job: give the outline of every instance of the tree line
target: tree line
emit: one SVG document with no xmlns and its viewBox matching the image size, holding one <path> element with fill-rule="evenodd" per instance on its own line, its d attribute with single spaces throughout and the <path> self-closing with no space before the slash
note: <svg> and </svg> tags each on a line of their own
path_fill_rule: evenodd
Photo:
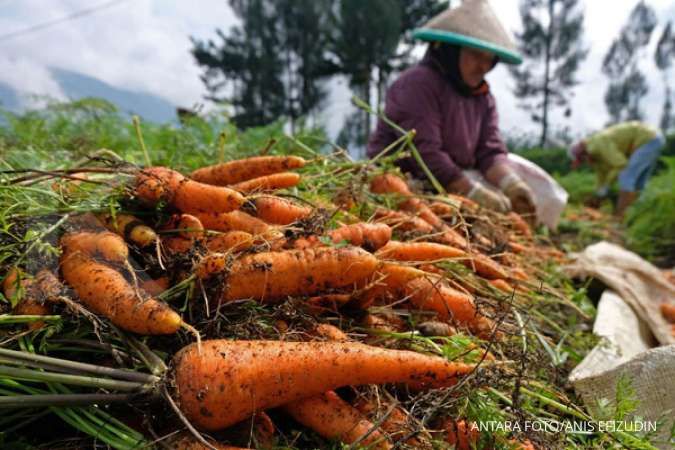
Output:
<svg viewBox="0 0 675 450">
<path fill-rule="evenodd" d="M 350 90 L 375 108 L 382 106 L 385 90 L 393 75 L 415 62 L 412 56 L 411 30 L 451 5 L 447 0 L 227 0 L 241 23 L 228 30 L 216 30 L 216 39 L 202 40 L 193 39 L 192 55 L 203 70 L 202 77 L 210 100 L 230 105 L 233 111 L 232 120 L 239 128 L 264 125 L 283 117 L 288 119 L 292 127 L 305 118 L 315 116 L 325 106 L 329 80 L 338 75 L 347 80 Z M 515 37 L 526 62 L 521 66 L 509 68 L 514 82 L 514 93 L 521 107 L 530 113 L 532 120 L 540 125 L 539 144 L 546 145 L 551 138 L 554 111 L 559 110 L 566 118 L 572 114 L 571 99 L 578 84 L 578 71 L 589 53 L 584 41 L 584 12 L 579 0 L 519 0 L 523 28 Z M 608 81 L 605 104 L 612 122 L 643 118 L 642 102 L 649 89 L 642 65 L 655 33 L 659 31 L 653 58 L 662 75 L 664 95 L 661 124 L 663 130 L 675 127 L 672 93 L 668 75 L 675 57 L 675 30 L 670 22 L 660 26 L 653 8 L 641 0 L 632 11 L 627 21 L 605 55 L 602 70 Z M 364 147 L 372 128 L 371 115 L 358 109 L 346 122 L 338 140 L 344 145 Z"/>
</svg>

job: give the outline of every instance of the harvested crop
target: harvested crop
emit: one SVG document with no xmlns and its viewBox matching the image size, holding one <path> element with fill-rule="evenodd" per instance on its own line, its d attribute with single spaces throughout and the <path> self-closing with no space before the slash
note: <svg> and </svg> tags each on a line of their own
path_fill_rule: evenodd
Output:
<svg viewBox="0 0 675 450">
<path fill-rule="evenodd" d="M 227 162 L 198 169 L 191 173 L 191 178 L 199 182 L 221 186 L 231 185 L 256 178 L 272 174 L 291 170 L 304 167 L 306 162 L 303 158 L 296 156 L 256 156 Z"/>
<path fill-rule="evenodd" d="M 128 248 L 123 238 L 116 234 L 111 232 L 94 232 L 82 231 L 63 235 L 60 242 L 62 248 L 65 253 L 81 252 L 91 257 L 100 258 L 106 261 L 123 264 L 127 261 L 129 254 Z"/>
<path fill-rule="evenodd" d="M 287 225 L 297 221 L 308 217 L 311 213 L 312 209 L 307 207 L 298 205 L 288 200 L 281 197 L 267 196 L 262 196 L 252 200 L 252 215 L 270 224 L 283 225 Z"/>
<path fill-rule="evenodd" d="M 286 404 L 281 408 L 297 421 L 322 436 L 329 439 L 335 439 L 347 444 L 359 442 L 359 446 L 364 446 L 370 449 L 386 450 L 392 448 L 392 444 L 376 429 L 372 430 L 376 426 L 369 421 L 356 409 L 343 400 L 332 390 L 322 394 Z"/>
<path fill-rule="evenodd" d="M 77 252 L 72 252 L 64 255 L 61 260 L 61 269 L 64 279 L 76 292 L 81 302 L 85 304 L 87 308 L 110 319 L 113 323 L 123 329 L 142 334 L 173 334 L 181 327 L 182 323 L 180 316 L 164 303 L 152 298 L 139 299 L 137 293 L 118 271 L 94 260 L 85 254 Z"/>
<path fill-rule="evenodd" d="M 282 172 L 245 181 L 232 185 L 231 188 L 243 193 L 248 194 L 255 192 L 271 192 L 276 190 L 288 188 L 296 186 L 300 181 L 300 175 L 293 172 Z"/>
<path fill-rule="evenodd" d="M 356 246 L 361 246 L 370 251 L 374 251 L 385 245 L 391 239 L 392 231 L 388 225 L 380 223 L 355 223 L 357 224 L 345 225 L 333 230 L 328 233 L 334 243 L 338 243 L 344 241 Z"/>
<path fill-rule="evenodd" d="M 152 206 L 157 205 L 160 201 L 164 201 L 184 213 L 209 212 L 227 212 L 235 210 L 241 207 L 245 200 L 241 194 L 231 189 L 202 183 L 186 178 L 179 173 L 170 169 L 162 167 L 155 167 L 141 170 L 136 179 L 136 185 L 135 192 L 140 201 Z"/>
<path fill-rule="evenodd" d="M 195 345 L 189 345 L 174 356 L 176 394 L 181 409 L 191 422 L 206 430 L 223 429 L 248 417 L 255 412 L 283 405 L 300 399 L 318 395 L 341 386 L 389 383 L 411 383 L 417 386 L 434 387 L 451 386 L 462 376 L 474 370 L 472 365 L 449 362 L 443 358 L 407 351 L 388 350 L 357 343 L 317 342 L 250 341 L 212 340 L 203 342 L 200 349 Z"/>
</svg>

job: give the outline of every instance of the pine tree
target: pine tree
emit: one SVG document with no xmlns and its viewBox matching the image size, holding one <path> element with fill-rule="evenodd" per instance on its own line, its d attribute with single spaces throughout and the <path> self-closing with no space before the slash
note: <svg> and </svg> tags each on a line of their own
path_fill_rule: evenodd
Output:
<svg viewBox="0 0 675 450">
<path fill-rule="evenodd" d="M 522 32 L 516 34 L 519 48 L 526 60 L 522 67 L 513 66 L 509 67 L 510 71 L 516 82 L 514 93 L 521 101 L 520 107 L 531 113 L 533 121 L 541 123 L 540 146 L 546 145 L 550 132 L 552 110 L 556 108 L 565 108 L 565 116 L 572 114 L 569 105 L 573 88 L 578 84 L 576 74 L 582 61 L 586 58 L 588 52 L 583 45 L 583 34 L 584 14 L 582 9 L 578 7 L 579 0 L 520 0 L 520 12 L 524 28 Z"/>
<path fill-rule="evenodd" d="M 407 33 L 447 7 L 448 1 L 430 0 L 339 0 L 333 8 L 333 26 L 331 26 L 331 52 L 340 73 L 346 76 L 352 93 L 376 108 L 381 105 L 385 87 L 392 73 L 410 64 L 410 37 Z M 343 138 L 358 146 L 365 146 L 371 129 L 372 123 L 370 114 L 360 111 L 345 122 L 345 129 L 341 134 Z M 374 86 L 378 89 L 374 103 L 371 95 Z M 401 41 L 409 44 L 401 46 Z"/>
<path fill-rule="evenodd" d="M 226 33 L 221 30 L 216 30 L 220 42 L 193 40 L 193 56 L 204 71 L 202 78 L 209 93 L 208 99 L 231 104 L 234 109 L 233 121 L 240 127 L 264 125 L 283 117 L 289 118 L 292 125 L 299 117 L 309 114 L 318 108 L 326 93 L 320 80 L 332 72 L 326 70 L 324 50 L 325 46 L 328 0 L 229 0 L 235 14 L 241 21 L 241 25 L 234 27 Z"/>
<path fill-rule="evenodd" d="M 619 36 L 612 44 L 603 61 L 603 72 L 611 80 L 605 96 L 605 103 L 611 119 L 614 123 L 627 120 L 641 120 L 644 114 L 641 108 L 641 101 L 649 90 L 645 77 L 639 69 L 638 64 L 642 56 L 642 51 L 649 43 L 653 32 L 657 24 L 657 19 L 654 10 L 642 0 L 632 11 L 626 24 L 622 29 Z"/>
<path fill-rule="evenodd" d="M 673 111 L 673 101 L 672 88 L 669 81 L 669 71 L 672 67 L 675 56 L 675 34 L 672 30 L 672 22 L 668 22 L 658 42 L 655 53 L 655 62 L 662 74 L 664 86 L 664 104 L 660 124 L 661 128 L 664 133 L 675 127 L 675 115 Z"/>
</svg>

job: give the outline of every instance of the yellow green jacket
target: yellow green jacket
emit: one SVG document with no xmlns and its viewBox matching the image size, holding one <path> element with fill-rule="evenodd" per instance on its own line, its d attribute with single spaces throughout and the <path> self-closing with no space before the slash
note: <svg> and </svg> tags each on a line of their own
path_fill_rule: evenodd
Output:
<svg viewBox="0 0 675 450">
<path fill-rule="evenodd" d="M 609 186 L 628 163 L 630 156 L 640 147 L 657 137 L 658 131 L 638 121 L 633 121 L 615 125 L 605 129 L 585 139 L 586 150 L 592 158 L 592 167 L 596 171 L 598 187 Z"/>
</svg>

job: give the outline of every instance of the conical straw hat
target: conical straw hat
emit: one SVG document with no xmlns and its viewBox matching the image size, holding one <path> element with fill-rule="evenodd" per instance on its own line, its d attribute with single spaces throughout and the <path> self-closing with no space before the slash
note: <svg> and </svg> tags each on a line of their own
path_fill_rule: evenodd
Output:
<svg viewBox="0 0 675 450">
<path fill-rule="evenodd" d="M 512 64 L 520 64 L 522 59 L 511 36 L 501 23 L 487 0 L 465 0 L 460 6 L 443 12 L 433 18 L 422 27 L 414 30 L 413 37 L 427 41 L 439 41 L 488 51 L 497 55 L 502 61 Z"/>
</svg>

